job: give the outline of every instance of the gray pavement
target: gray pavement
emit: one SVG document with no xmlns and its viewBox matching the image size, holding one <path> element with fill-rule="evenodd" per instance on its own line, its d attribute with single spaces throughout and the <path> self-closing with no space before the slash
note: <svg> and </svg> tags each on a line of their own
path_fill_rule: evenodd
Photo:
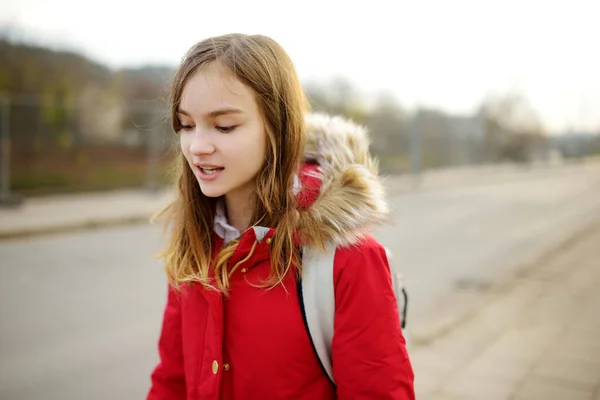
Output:
<svg viewBox="0 0 600 400">
<path fill-rule="evenodd" d="M 156 342 L 165 295 L 165 283 L 160 262 L 152 257 L 160 247 L 160 227 L 141 224 L 115 226 L 94 230 L 68 231 L 77 225 L 75 215 L 82 215 L 80 227 L 99 226 L 105 221 L 113 226 L 122 216 L 143 222 L 169 198 L 167 192 L 156 196 L 134 192 L 117 192 L 101 196 L 57 197 L 28 203 L 22 210 L 0 210 L 0 226 L 8 240 L 0 241 L 0 364 L 0 399 L 121 399 L 142 398 L 148 385 L 148 375 L 156 360 Z M 467 326 L 484 305 L 495 299 L 526 272 L 550 259 L 543 257 L 562 251 L 572 237 L 584 237 L 591 223 L 600 217 L 600 167 L 596 164 L 563 167 L 505 171 L 480 178 L 460 179 L 460 174 L 426 179 L 421 190 L 409 191 L 403 178 L 389 178 L 395 223 L 378 231 L 376 236 L 395 252 L 395 265 L 404 273 L 411 294 L 410 325 L 417 352 L 427 348 L 463 325 Z M 35 220 L 43 218 L 42 232 L 57 231 L 61 233 L 24 237 L 35 232 Z M 440 391 L 442 386 L 430 382 L 430 389 Z M 43 219 L 47 212 L 54 216 Z"/>
<path fill-rule="evenodd" d="M 539 263 L 545 256 L 585 230 L 591 221 L 595 220 L 600 213 L 600 164 L 590 164 L 557 169 L 543 169 L 527 171 L 515 171 L 511 180 L 508 173 L 503 173 L 501 179 L 496 176 L 489 180 L 481 178 L 478 184 L 470 180 L 466 185 L 457 180 L 450 184 L 431 185 L 429 190 L 409 192 L 392 196 L 393 223 L 377 231 L 378 238 L 395 253 L 395 264 L 404 274 L 411 293 L 411 314 L 419 317 L 413 320 L 411 331 L 415 342 L 427 342 L 461 320 L 479 306 L 476 300 L 481 294 L 491 293 L 532 265 Z"/>
<path fill-rule="evenodd" d="M 92 399 L 142 399 L 149 382 L 148 377 L 156 358 L 156 342 L 160 326 L 160 318 L 166 295 L 161 263 L 152 256 L 159 250 L 160 232 L 156 227 L 135 225 L 114 227 L 7 241 L 0 243 L 0 374 L 0 399 L 14 400 L 53 399 L 67 400 Z"/>
<path fill-rule="evenodd" d="M 416 376 L 417 399 L 434 400 L 600 400 L 600 271 L 598 248 L 600 241 L 600 224 L 596 223 L 588 232 L 542 263 L 523 274 L 494 296 L 485 300 L 477 313 L 464 323 L 425 346 L 413 349 L 411 354 Z"/>
</svg>

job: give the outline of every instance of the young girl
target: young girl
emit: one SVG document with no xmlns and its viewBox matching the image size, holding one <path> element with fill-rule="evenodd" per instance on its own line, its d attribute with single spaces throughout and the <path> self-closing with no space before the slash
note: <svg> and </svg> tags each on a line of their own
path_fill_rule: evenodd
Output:
<svg viewBox="0 0 600 400">
<path fill-rule="evenodd" d="M 368 148 L 365 130 L 342 118 L 319 115 L 307 117 L 307 104 L 293 65 L 284 50 L 269 37 L 232 34 L 203 40 L 188 51 L 175 75 L 170 104 L 174 130 L 180 138 L 181 152 L 177 199 L 168 207 L 171 238 L 164 254 L 169 285 L 168 296 L 159 344 L 160 361 L 153 372 L 148 399 L 257 399 L 414 399 L 413 374 L 402 334 L 385 249 L 369 235 L 369 228 L 387 218 L 387 209 Z M 335 327 L 331 351 L 335 385 L 324 371 L 305 325 L 296 282 L 302 275 L 301 249 L 322 248 L 336 244 L 334 263 Z"/>
</svg>

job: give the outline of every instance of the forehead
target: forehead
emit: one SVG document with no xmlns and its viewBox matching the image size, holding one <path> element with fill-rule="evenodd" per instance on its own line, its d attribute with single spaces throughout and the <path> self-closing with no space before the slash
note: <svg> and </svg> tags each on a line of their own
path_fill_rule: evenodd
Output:
<svg viewBox="0 0 600 400">
<path fill-rule="evenodd" d="M 220 109 L 229 108 L 236 108 L 242 110 L 243 113 L 251 113 L 258 112 L 258 108 L 253 91 L 245 85 L 227 69 L 215 63 L 211 63 L 199 69 L 191 76 L 184 86 L 182 93 L 179 109 L 191 115 L 200 117 Z"/>
</svg>

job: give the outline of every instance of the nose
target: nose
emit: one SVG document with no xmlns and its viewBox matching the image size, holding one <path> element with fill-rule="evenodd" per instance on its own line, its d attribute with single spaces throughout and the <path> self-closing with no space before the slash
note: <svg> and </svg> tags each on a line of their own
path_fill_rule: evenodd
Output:
<svg viewBox="0 0 600 400">
<path fill-rule="evenodd" d="M 197 156 L 212 154 L 215 150 L 215 146 L 212 139 L 212 135 L 208 132 L 198 127 L 193 134 L 189 148 L 192 155 Z"/>
</svg>

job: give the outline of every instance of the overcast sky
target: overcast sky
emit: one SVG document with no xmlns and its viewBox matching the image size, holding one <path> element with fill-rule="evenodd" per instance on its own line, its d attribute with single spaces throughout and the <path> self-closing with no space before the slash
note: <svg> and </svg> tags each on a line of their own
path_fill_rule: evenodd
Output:
<svg viewBox="0 0 600 400">
<path fill-rule="evenodd" d="M 348 1 L 305 0 L 297 2 L 258 0 L 202 1 L 173 0 L 162 2 L 127 0 L 79 1 L 71 0 L 1 0 L 0 5 L 0 23 L 21 28 L 44 43 L 68 46 L 112 67 L 129 66 L 151 63 L 176 65 L 185 51 L 195 42 L 209 36 L 230 32 L 259 33 L 271 36 L 284 46 L 294 61 L 303 80 L 343 75 L 363 90 L 374 93 L 382 89 L 392 91 L 406 108 L 423 105 L 439 108 L 451 113 L 470 113 L 488 93 L 514 91 L 525 94 L 549 130 L 556 131 L 571 128 L 600 130 L 600 1 L 463 0 L 359 1 L 350 6 Z"/>
</svg>

